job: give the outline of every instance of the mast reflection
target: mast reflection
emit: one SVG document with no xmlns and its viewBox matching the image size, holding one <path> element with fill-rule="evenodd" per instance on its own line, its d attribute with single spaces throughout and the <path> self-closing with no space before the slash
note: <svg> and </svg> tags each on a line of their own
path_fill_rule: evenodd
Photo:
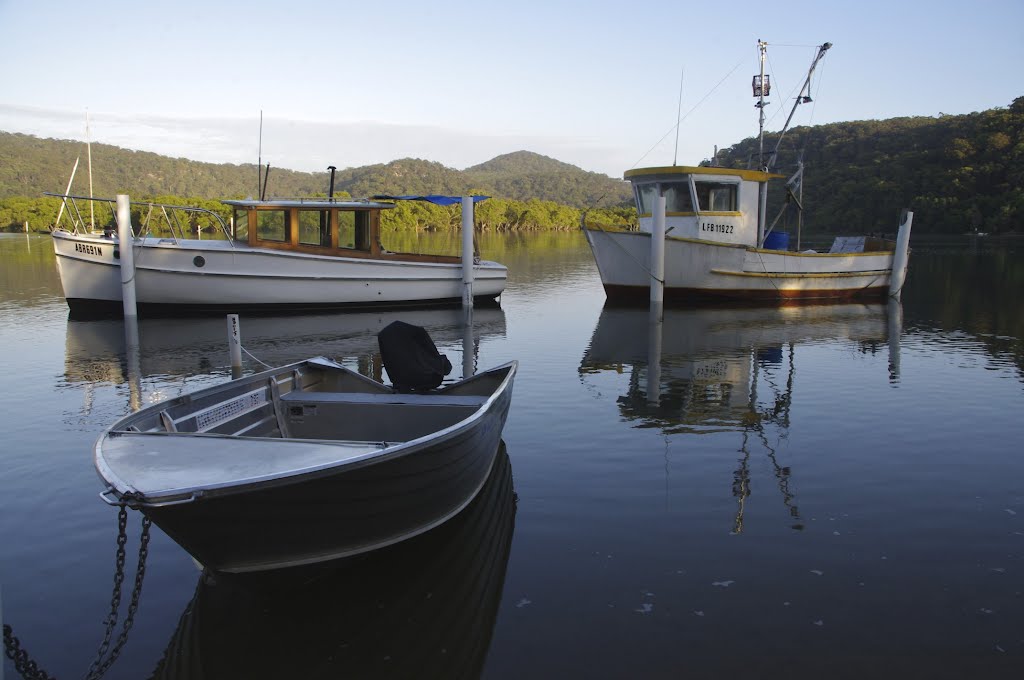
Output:
<svg viewBox="0 0 1024 680">
<path fill-rule="evenodd" d="M 803 528 L 790 467 L 779 462 L 779 444 L 788 438 L 796 377 L 796 347 L 802 344 L 841 341 L 856 343 L 867 352 L 888 343 L 890 381 L 899 380 L 900 302 L 891 301 L 887 304 L 802 305 L 777 308 L 666 308 L 660 316 L 649 309 L 605 306 L 579 369 L 581 377 L 611 372 L 628 375 L 626 391 L 616 398 L 621 416 L 639 428 L 657 428 L 667 436 L 735 432 L 740 433 L 737 466 L 733 473 L 732 492 L 738 505 L 732 531 L 743 532 L 745 504 L 751 492 L 751 452 L 760 447 L 771 466 L 779 493 L 796 530 Z"/>
</svg>

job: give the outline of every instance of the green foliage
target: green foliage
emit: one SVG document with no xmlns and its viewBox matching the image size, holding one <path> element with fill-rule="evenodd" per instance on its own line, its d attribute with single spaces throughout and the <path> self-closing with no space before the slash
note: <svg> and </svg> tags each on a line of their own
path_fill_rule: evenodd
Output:
<svg viewBox="0 0 1024 680">
<path fill-rule="evenodd" d="M 965 115 L 848 122 L 793 129 L 782 142 L 777 172 L 789 174 L 801 149 L 806 167 L 803 197 L 806 231 L 823 233 L 894 232 L 901 207 L 914 209 L 916 233 L 960 233 L 977 230 L 995 233 L 1020 229 L 1024 221 L 1024 96 L 1007 107 Z M 384 164 L 338 170 L 335 181 L 336 195 L 361 197 L 379 194 L 482 194 L 492 197 L 476 206 L 476 226 L 483 231 L 575 229 L 584 209 L 595 223 L 626 226 L 636 224 L 629 183 L 530 152 L 518 151 L 460 171 L 426 160 L 407 158 Z M 181 205 L 202 205 L 227 217 L 218 199 L 257 195 L 257 166 L 202 163 L 93 143 L 94 195 L 112 198 L 117 192 L 139 197 L 168 198 Z M 0 229 L 20 231 L 26 220 L 35 232 L 52 226 L 60 202 L 40 196 L 45 191 L 62 192 L 75 158 L 84 154 L 83 143 L 0 132 Z M 447 208 L 421 203 L 402 202 L 382 217 L 387 232 L 457 229 L 462 222 L 458 207 Z M 306 173 L 273 168 L 266 195 L 276 197 L 325 195 L 330 176 L 326 172 Z M 719 153 L 718 162 L 728 167 L 748 167 L 757 150 L 757 139 L 747 139 Z M 784 202 L 780 181 L 769 195 L 769 214 L 773 217 Z M 88 192 L 85 172 L 81 165 L 72 192 L 83 196 Z M 767 135 L 766 148 L 774 148 L 774 135 Z"/>
<path fill-rule="evenodd" d="M 995 233 L 1018 230 L 1024 225 L 1024 97 L 1019 98 L 1007 109 L 1000 108 L 963 115 L 848 122 L 792 129 L 782 141 L 776 170 L 782 174 L 792 173 L 799 150 L 804 149 L 805 175 L 804 187 L 805 223 L 810 231 L 833 233 L 895 232 L 900 209 L 907 207 L 915 212 L 914 231 L 920 233 L 962 233 L 977 230 Z M 720 153 L 719 163 L 729 167 L 748 167 L 748 160 L 756 157 L 757 139 L 748 139 Z M 784 200 L 780 186 L 769 197 L 769 216 L 774 216 Z M 778 135 L 766 135 L 766 149 L 774 148 Z"/>
<path fill-rule="evenodd" d="M 335 196 L 365 197 L 379 194 L 402 195 L 414 194 L 487 195 L 515 204 L 506 220 L 490 215 L 486 222 L 495 229 L 516 228 L 565 228 L 575 225 L 573 208 L 588 208 L 597 205 L 620 205 L 631 200 L 628 183 L 535 154 L 523 151 L 501 157 L 462 172 L 431 161 L 408 158 L 370 166 L 338 170 L 335 177 Z M 92 144 L 94 179 L 92 195 L 107 198 L 126 192 L 136 199 L 173 197 L 181 205 L 194 205 L 198 202 L 258 195 L 256 165 L 210 164 L 98 144 Z M 41 231 L 53 224 L 59 202 L 39 197 L 43 192 L 62 192 L 76 159 L 85 155 L 82 142 L 36 138 L 28 135 L 0 132 L 0 229 L 20 230 L 27 218 L 33 231 Z M 443 208 L 420 203 L 402 204 L 384 218 L 386 229 L 441 229 L 457 227 L 462 222 L 457 208 Z M 326 196 L 329 173 L 307 173 L 271 168 L 267 197 Z M 83 158 L 70 193 L 81 196 L 88 195 L 88 180 Z M 549 207 L 531 210 L 517 204 L 532 200 L 560 204 L 563 211 Z M 218 210 L 219 203 L 203 206 Z"/>
</svg>

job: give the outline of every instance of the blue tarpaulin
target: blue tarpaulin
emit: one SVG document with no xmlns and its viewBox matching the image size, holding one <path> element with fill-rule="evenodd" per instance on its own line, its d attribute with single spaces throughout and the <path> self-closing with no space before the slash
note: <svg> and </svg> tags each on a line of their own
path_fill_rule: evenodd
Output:
<svg viewBox="0 0 1024 680">
<path fill-rule="evenodd" d="M 461 204 L 462 197 L 439 195 L 403 195 L 399 196 L 385 195 L 376 195 L 371 197 L 374 200 L 388 200 L 392 201 L 403 200 L 413 200 L 429 202 L 437 205 L 446 206 Z M 486 200 L 488 196 L 479 196 L 472 196 L 474 204 L 481 201 Z"/>
</svg>

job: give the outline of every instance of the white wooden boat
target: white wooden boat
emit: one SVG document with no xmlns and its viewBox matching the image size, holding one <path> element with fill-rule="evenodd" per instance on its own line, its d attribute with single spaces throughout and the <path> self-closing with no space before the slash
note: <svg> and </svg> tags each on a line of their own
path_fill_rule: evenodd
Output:
<svg viewBox="0 0 1024 680">
<path fill-rule="evenodd" d="M 491 470 L 509 408 L 517 365 L 514 361 L 436 390 L 405 395 L 324 358 L 315 358 L 207 388 L 147 407 L 115 423 L 99 437 L 94 450 L 97 471 L 108 487 L 101 496 L 111 504 L 125 503 L 143 512 L 200 563 L 214 571 L 256 571 L 319 562 L 370 551 L 425 532 L 451 518 L 474 499 Z"/>
<path fill-rule="evenodd" d="M 763 153 L 764 107 L 769 85 L 763 69 L 765 44 L 760 42 L 762 59 L 760 82 L 755 75 L 755 96 L 760 98 L 762 151 L 758 169 L 675 166 L 632 169 L 624 174 L 633 187 L 639 218 L 637 231 L 583 224 L 609 301 L 647 301 L 651 296 L 651 286 L 663 284 L 663 302 L 691 303 L 719 300 L 779 302 L 804 299 L 817 300 L 883 297 L 898 294 L 905 278 L 912 213 L 904 211 L 896 241 L 859 236 L 838 238 L 828 252 L 790 250 L 788 234 L 772 231 L 779 218 L 767 224 L 767 197 L 769 180 L 786 178 L 772 172 L 778 148 L 770 154 Z M 786 205 L 801 207 L 799 183 L 802 177 L 802 167 L 785 185 L 789 195 Z M 804 101 L 811 73 L 831 44 L 820 46 L 796 105 Z"/>
<path fill-rule="evenodd" d="M 318 199 L 300 200 L 227 200 L 234 213 L 229 227 L 216 213 L 199 208 L 152 203 L 132 203 L 132 210 L 144 217 L 133 241 L 134 281 L 139 315 L 325 310 L 341 308 L 387 308 L 456 303 L 462 301 L 464 272 L 461 257 L 391 252 L 381 244 L 380 213 L 395 206 L 391 201 Z M 63 291 L 73 316 L 119 313 L 122 309 L 121 246 L 115 229 L 95 232 L 79 218 L 79 200 L 115 203 L 111 200 L 61 195 L 73 224 L 72 230 L 60 228 L 51 232 Z M 473 262 L 473 296 L 479 304 L 491 303 L 505 290 L 507 267 L 490 261 Z M 216 224 L 219 233 L 213 238 L 192 237 L 183 226 L 201 221 Z M 152 235 L 149 228 L 155 221 L 167 235 Z"/>
</svg>

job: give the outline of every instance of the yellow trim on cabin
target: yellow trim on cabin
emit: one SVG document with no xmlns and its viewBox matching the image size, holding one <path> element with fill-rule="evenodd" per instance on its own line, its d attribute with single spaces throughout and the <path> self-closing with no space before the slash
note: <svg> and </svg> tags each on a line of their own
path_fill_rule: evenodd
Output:
<svg viewBox="0 0 1024 680">
<path fill-rule="evenodd" d="M 742 211 L 711 211 L 691 212 L 666 212 L 666 217 L 701 217 L 705 216 L 716 217 L 743 217 Z M 648 218 L 652 217 L 652 213 L 647 213 L 637 215 L 641 218 Z"/>
<path fill-rule="evenodd" d="M 782 179 L 786 176 L 755 170 L 751 170 L 715 167 L 673 166 L 666 167 L 640 168 L 626 171 L 623 178 L 630 180 L 638 177 L 672 174 L 718 175 L 739 177 L 744 180 L 762 182 L 771 179 Z"/>
<path fill-rule="evenodd" d="M 716 274 L 743 277 L 783 279 L 840 278 L 847 278 L 863 276 L 879 276 L 891 274 L 890 270 L 867 270 L 855 272 L 827 273 L 796 273 L 774 272 L 740 272 L 716 269 L 711 269 L 710 272 Z"/>
</svg>

